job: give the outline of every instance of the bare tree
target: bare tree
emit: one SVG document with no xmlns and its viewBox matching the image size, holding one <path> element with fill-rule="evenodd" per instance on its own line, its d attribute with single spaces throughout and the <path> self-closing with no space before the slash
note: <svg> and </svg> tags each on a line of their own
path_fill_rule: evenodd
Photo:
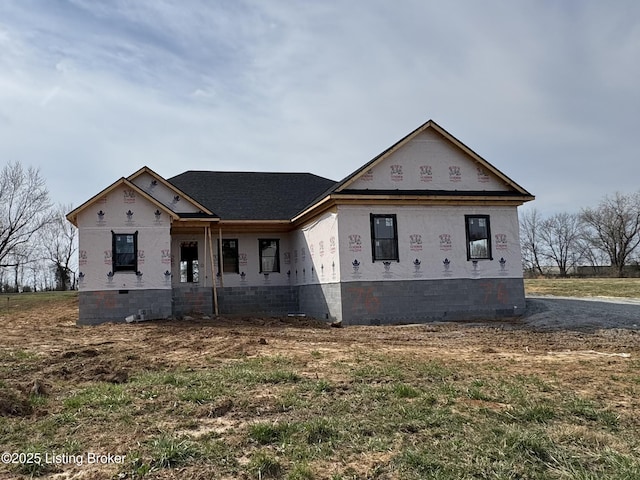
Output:
<svg viewBox="0 0 640 480">
<path fill-rule="evenodd" d="M 560 276 L 566 277 L 570 268 L 575 268 L 582 256 L 582 248 L 580 242 L 582 238 L 582 223 L 579 215 L 567 213 L 557 213 L 546 219 L 541 222 L 539 228 L 539 236 L 542 249 L 541 255 L 550 260 L 558 267 Z"/>
<path fill-rule="evenodd" d="M 590 233 L 589 237 L 592 245 L 606 253 L 619 278 L 624 276 L 624 268 L 640 243 L 640 192 L 628 195 L 618 192 L 612 197 L 606 196 L 595 209 L 588 208 L 583 210 L 581 216 L 584 223 L 589 227 Z"/>
<path fill-rule="evenodd" d="M 27 283 L 30 283 L 30 287 L 33 292 L 36 292 L 43 289 L 42 284 L 42 275 L 46 268 L 44 262 L 41 258 L 36 260 L 32 261 L 26 265 L 26 269 L 28 274 L 27 277 L 28 278 Z"/>
<path fill-rule="evenodd" d="M 525 210 L 520 216 L 520 230 L 521 246 L 524 264 L 526 269 L 539 274 L 543 276 L 543 271 L 540 263 L 542 256 L 540 237 L 540 225 L 542 221 L 538 212 L 535 208 L 530 210 Z"/>
<path fill-rule="evenodd" d="M 30 256 L 32 252 L 31 248 L 31 244 L 21 244 L 12 250 L 11 254 L 7 257 L 11 272 L 12 278 L 12 283 L 11 290 L 17 293 L 21 291 L 23 285 L 25 266 L 30 262 Z"/>
<path fill-rule="evenodd" d="M 30 167 L 25 171 L 19 162 L 7 164 L 0 172 L 0 267 L 18 267 L 22 259 L 20 249 L 31 241 L 36 233 L 50 221 L 49 211 L 51 207 L 44 179 L 40 175 L 38 170 Z"/>
<path fill-rule="evenodd" d="M 50 222 L 41 230 L 42 246 L 46 259 L 53 263 L 57 287 L 58 290 L 65 290 L 75 288 L 75 274 L 71 267 L 71 263 L 75 256 L 77 250 L 76 233 L 76 229 L 71 223 L 66 220 L 65 214 L 72 209 L 72 205 L 59 205 L 53 214 Z"/>
<path fill-rule="evenodd" d="M 583 230 L 581 238 L 579 242 L 581 254 L 581 263 L 591 267 L 592 275 L 602 275 L 602 267 L 607 264 L 608 259 L 608 255 L 600 249 L 593 246 L 592 235 L 585 226 L 583 221 Z"/>
</svg>

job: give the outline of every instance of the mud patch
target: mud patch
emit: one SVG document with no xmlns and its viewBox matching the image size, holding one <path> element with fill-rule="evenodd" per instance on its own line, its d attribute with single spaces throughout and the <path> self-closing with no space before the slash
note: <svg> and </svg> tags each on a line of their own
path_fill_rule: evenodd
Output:
<svg viewBox="0 0 640 480">
<path fill-rule="evenodd" d="M 14 416 L 19 417 L 31 415 L 33 411 L 29 398 L 22 391 L 11 387 L 5 386 L 0 388 L 0 416 L 5 417 Z"/>
</svg>

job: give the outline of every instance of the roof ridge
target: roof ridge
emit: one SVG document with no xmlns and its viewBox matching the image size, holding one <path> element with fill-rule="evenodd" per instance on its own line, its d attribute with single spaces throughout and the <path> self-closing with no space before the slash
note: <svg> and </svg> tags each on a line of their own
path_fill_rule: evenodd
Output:
<svg viewBox="0 0 640 480">
<path fill-rule="evenodd" d="M 262 174 L 285 175 L 310 175 L 317 176 L 323 178 L 327 178 L 311 172 L 276 172 L 256 171 L 222 170 L 197 170 L 191 169 L 183 172 L 175 176 L 181 175 L 187 173 L 225 173 L 248 174 Z"/>
</svg>

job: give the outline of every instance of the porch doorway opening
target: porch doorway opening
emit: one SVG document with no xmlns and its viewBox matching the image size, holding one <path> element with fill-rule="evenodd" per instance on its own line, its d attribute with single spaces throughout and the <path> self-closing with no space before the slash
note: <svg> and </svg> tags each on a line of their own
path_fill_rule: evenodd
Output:
<svg viewBox="0 0 640 480">
<path fill-rule="evenodd" d="M 193 241 L 191 242 L 182 242 L 180 245 L 180 279 L 181 283 L 195 283 L 199 281 L 198 247 L 198 242 Z"/>
</svg>

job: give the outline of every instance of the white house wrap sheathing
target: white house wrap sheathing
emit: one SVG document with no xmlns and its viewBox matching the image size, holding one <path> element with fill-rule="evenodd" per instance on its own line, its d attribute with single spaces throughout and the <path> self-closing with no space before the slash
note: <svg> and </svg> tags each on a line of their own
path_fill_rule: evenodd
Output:
<svg viewBox="0 0 640 480">
<path fill-rule="evenodd" d="M 427 130 L 419 134 L 409 142 L 387 156 L 384 160 L 363 173 L 358 179 L 348 186 L 349 189 L 414 190 L 451 190 L 466 191 L 473 190 L 508 191 L 507 187 L 504 183 L 485 168 L 472 161 L 470 157 L 448 141 L 444 141 L 437 132 Z"/>
<path fill-rule="evenodd" d="M 340 226 L 339 241 L 342 277 L 342 282 L 357 281 L 436 279 L 477 278 L 522 278 L 522 270 L 519 243 L 519 231 L 516 207 L 470 206 L 463 209 L 453 206 L 442 206 L 425 208 L 406 206 L 387 207 L 379 206 L 339 206 Z M 395 214 L 397 219 L 399 261 L 372 261 L 370 214 Z M 467 261 L 465 223 L 465 214 L 489 215 L 493 260 Z"/>
<path fill-rule="evenodd" d="M 303 285 L 325 283 L 334 283 L 340 281 L 340 264 L 338 252 L 338 219 L 336 213 L 326 213 L 293 233 L 293 248 L 290 254 L 291 259 L 292 283 L 296 285 Z"/>
<path fill-rule="evenodd" d="M 79 269 L 82 274 L 79 280 L 79 291 L 159 289 L 171 289 L 171 283 L 171 261 L 170 238 L 170 220 L 168 215 L 132 190 L 123 186 L 113 190 L 78 215 L 78 224 L 82 231 L 79 241 Z M 133 234 L 138 231 L 137 272 L 113 272 L 112 243 L 112 232 L 119 234 Z"/>
<path fill-rule="evenodd" d="M 175 212 L 186 213 L 197 213 L 200 209 L 190 201 L 176 194 L 176 192 L 159 181 L 149 173 L 143 171 L 131 181 L 148 194 L 162 203 Z"/>
</svg>

